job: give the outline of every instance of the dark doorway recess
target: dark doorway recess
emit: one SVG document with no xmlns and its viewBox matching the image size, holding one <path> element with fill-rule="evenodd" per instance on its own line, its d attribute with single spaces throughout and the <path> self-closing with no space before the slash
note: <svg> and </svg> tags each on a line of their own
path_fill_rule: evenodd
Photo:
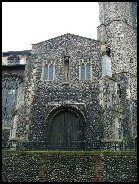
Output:
<svg viewBox="0 0 139 184">
<path fill-rule="evenodd" d="M 48 147 L 51 149 L 61 149 L 65 150 L 78 149 L 83 149 L 84 147 L 84 143 L 83 145 L 84 139 L 84 120 L 81 113 L 74 109 L 68 108 L 61 108 L 51 113 L 51 117 L 49 120 L 49 126 Z"/>
</svg>

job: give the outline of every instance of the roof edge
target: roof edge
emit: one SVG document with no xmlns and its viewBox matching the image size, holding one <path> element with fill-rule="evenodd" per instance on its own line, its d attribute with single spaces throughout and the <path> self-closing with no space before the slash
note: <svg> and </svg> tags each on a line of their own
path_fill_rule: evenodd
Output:
<svg viewBox="0 0 139 184">
<path fill-rule="evenodd" d="M 30 45 L 35 45 L 39 44 L 52 40 L 60 37 L 69 36 L 69 35 L 72 36 L 78 37 L 90 40 L 97 42 L 101 42 L 98 40 L 97 40 L 90 38 L 82 36 L 69 33 L 68 33 L 55 37 L 51 38 L 47 40 L 36 43 Z"/>
</svg>

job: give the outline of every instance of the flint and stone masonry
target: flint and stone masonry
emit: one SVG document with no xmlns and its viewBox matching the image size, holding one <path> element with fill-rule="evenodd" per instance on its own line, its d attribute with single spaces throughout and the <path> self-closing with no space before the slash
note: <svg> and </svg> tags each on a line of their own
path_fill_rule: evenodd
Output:
<svg viewBox="0 0 139 184">
<path fill-rule="evenodd" d="M 30 149 L 61 149 L 94 149 L 94 142 L 99 141 L 103 142 L 120 143 L 126 140 L 134 140 L 137 134 L 136 129 L 137 122 L 136 118 L 137 84 L 137 48 L 136 35 L 137 25 L 136 2 L 99 2 L 100 14 L 99 13 L 100 25 L 97 29 L 98 31 L 98 39 L 96 40 L 75 35 L 68 33 L 36 44 L 32 44 L 32 51 L 23 51 L 3 53 L 3 143 L 3 147 L 7 146 L 9 142 L 11 148 L 16 149 L 16 145 L 25 145 Z M 7 103 L 13 104 L 10 107 Z"/>
</svg>

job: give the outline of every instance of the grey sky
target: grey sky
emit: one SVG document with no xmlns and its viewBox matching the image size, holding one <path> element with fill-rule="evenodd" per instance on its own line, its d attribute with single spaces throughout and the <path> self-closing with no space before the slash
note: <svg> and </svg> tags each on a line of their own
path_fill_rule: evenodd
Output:
<svg viewBox="0 0 139 184">
<path fill-rule="evenodd" d="M 99 6 L 97 2 L 3 2 L 2 5 L 2 52 L 9 51 L 14 51 L 31 49 L 31 44 L 36 43 L 52 38 L 68 33 L 82 36 L 90 38 L 97 39 L 97 26 L 99 26 Z"/>
</svg>

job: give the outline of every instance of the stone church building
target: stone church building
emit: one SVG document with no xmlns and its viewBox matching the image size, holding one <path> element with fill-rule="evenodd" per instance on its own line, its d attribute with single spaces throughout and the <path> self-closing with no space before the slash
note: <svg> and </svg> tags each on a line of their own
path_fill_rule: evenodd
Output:
<svg viewBox="0 0 139 184">
<path fill-rule="evenodd" d="M 137 2 L 99 2 L 99 14 L 100 24 L 97 28 L 98 34 L 98 39 L 96 40 L 68 33 L 36 44 L 32 44 L 32 50 L 2 52 L 2 113 L 3 149 L 23 147 L 27 149 L 97 149 L 97 143 L 107 143 L 119 145 L 122 141 L 135 140 L 137 132 L 136 133 L 137 121 L 136 117 L 137 99 L 137 6 Z"/>
</svg>

